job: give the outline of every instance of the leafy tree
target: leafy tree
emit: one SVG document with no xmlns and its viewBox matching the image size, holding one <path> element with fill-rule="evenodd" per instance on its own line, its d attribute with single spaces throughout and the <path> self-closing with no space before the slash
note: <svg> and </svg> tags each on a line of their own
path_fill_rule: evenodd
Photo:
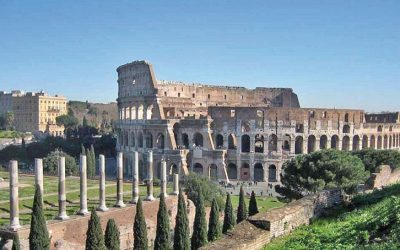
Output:
<svg viewBox="0 0 400 250">
<path fill-rule="evenodd" d="M 50 249 L 50 240 L 46 224 L 45 215 L 44 217 L 42 199 L 40 189 L 38 185 L 36 185 L 32 211 L 31 222 L 30 232 L 29 237 L 29 246 L 31 250 L 35 250 Z"/>
<path fill-rule="evenodd" d="M 15 234 L 13 238 L 13 242 L 12 249 L 10 250 L 20 250 L 21 248 L 18 234 Z"/>
<path fill-rule="evenodd" d="M 14 126 L 13 127 L 14 119 L 14 113 L 10 111 L 8 111 L 5 115 L 5 129 L 8 130 L 13 130 Z"/>
<path fill-rule="evenodd" d="M 237 223 L 243 222 L 242 221 L 247 219 L 247 208 L 246 206 L 244 193 L 243 186 L 241 186 L 240 189 L 239 198 L 239 202 L 237 212 Z"/>
<path fill-rule="evenodd" d="M 107 224 L 105 232 L 105 246 L 106 246 L 108 250 L 119 250 L 120 248 L 120 233 L 118 228 L 116 224 L 114 219 L 109 219 L 107 223 Z"/>
<path fill-rule="evenodd" d="M 51 173 L 56 174 L 58 170 L 58 160 L 60 156 L 64 156 L 65 158 L 65 170 L 67 175 L 77 174 L 79 170 L 75 160 L 72 156 L 69 155 L 64 152 L 56 150 L 56 151 L 51 152 L 43 159 L 44 169 L 47 172 Z"/>
<path fill-rule="evenodd" d="M 225 234 L 235 226 L 235 222 L 231 200 L 229 192 L 228 194 L 227 192 L 226 201 L 224 213 L 224 219 L 222 232 Z"/>
<path fill-rule="evenodd" d="M 189 245 L 189 224 L 187 216 L 186 205 L 186 203 L 181 189 L 179 190 L 178 201 L 178 207 L 174 232 L 174 244 L 173 249 L 176 250 L 187 250 L 190 248 Z"/>
<path fill-rule="evenodd" d="M 136 213 L 134 223 L 134 249 L 142 250 L 146 250 L 148 249 L 148 245 L 147 230 L 145 218 L 143 212 L 141 199 L 139 198 L 136 208 Z"/>
<path fill-rule="evenodd" d="M 91 211 L 91 216 L 89 221 L 88 224 L 86 243 L 86 250 L 106 250 L 103 233 L 102 230 L 100 220 L 98 216 L 94 207 L 93 207 Z"/>
<path fill-rule="evenodd" d="M 380 165 L 389 165 L 393 169 L 399 168 L 400 166 L 400 153 L 399 151 L 391 150 L 384 150 L 366 149 L 365 149 L 353 152 L 353 156 L 354 155 L 361 159 L 365 167 L 365 169 L 372 173 L 377 172 Z"/>
<path fill-rule="evenodd" d="M 79 121 L 75 116 L 71 115 L 63 115 L 56 117 L 56 124 L 59 126 L 63 126 L 67 129 L 71 129 L 75 127 L 79 124 Z"/>
<path fill-rule="evenodd" d="M 254 191 L 252 191 L 249 203 L 249 216 L 251 216 L 257 214 L 259 211 L 258 210 L 256 197 Z"/>
<path fill-rule="evenodd" d="M 208 229 L 208 241 L 211 242 L 217 240 L 221 235 L 221 227 L 219 219 L 219 209 L 217 201 L 214 199 L 212 202 L 212 203 L 209 220 Z"/>
<path fill-rule="evenodd" d="M 191 240 L 191 249 L 195 250 L 207 244 L 207 224 L 205 216 L 205 211 L 203 198 L 201 192 L 201 190 L 199 190 L 198 201 L 197 199 L 196 206 L 196 210 L 193 228 L 193 232 Z"/>
<path fill-rule="evenodd" d="M 170 249 L 170 236 L 169 238 L 170 231 L 169 218 L 167 208 L 165 203 L 165 199 L 164 194 L 161 194 L 160 198 L 159 209 L 157 215 L 157 225 L 156 236 L 154 246 L 155 249 L 166 250 Z"/>
<path fill-rule="evenodd" d="M 88 126 L 88 122 L 86 118 L 86 116 L 83 117 L 82 125 L 83 127 L 87 127 Z"/>
<path fill-rule="evenodd" d="M 356 186 L 360 183 L 363 183 L 367 179 L 369 174 L 364 168 L 362 161 L 357 157 L 348 152 L 335 150 L 329 149 L 331 150 L 323 150 L 304 155 L 299 155 L 292 159 L 284 163 L 281 176 L 282 187 L 278 186 L 276 191 L 290 199 L 296 199 L 308 194 L 313 194 L 321 190 L 329 188 L 334 188 L 338 187 L 349 193 L 355 190 Z"/>
</svg>

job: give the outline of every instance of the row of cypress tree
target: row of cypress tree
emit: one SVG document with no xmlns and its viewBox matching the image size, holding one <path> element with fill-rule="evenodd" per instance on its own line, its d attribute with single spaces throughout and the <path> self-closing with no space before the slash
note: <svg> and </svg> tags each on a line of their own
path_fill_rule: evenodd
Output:
<svg viewBox="0 0 400 250">
<path fill-rule="evenodd" d="M 93 145 L 90 146 L 90 148 L 86 148 L 82 145 L 81 153 L 82 155 L 86 155 L 87 163 L 87 175 L 90 179 L 91 178 L 95 176 L 95 170 L 96 162 L 95 151 Z"/>
</svg>

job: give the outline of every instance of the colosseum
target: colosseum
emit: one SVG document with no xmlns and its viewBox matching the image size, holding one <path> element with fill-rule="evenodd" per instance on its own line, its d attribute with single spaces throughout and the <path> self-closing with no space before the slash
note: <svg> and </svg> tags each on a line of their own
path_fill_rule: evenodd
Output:
<svg viewBox="0 0 400 250">
<path fill-rule="evenodd" d="M 166 159 L 170 173 L 186 174 L 190 171 L 201 173 L 213 180 L 249 180 L 267 182 L 273 186 L 280 182 L 280 175 L 283 162 L 297 155 L 330 148 L 347 151 L 365 148 L 386 149 L 400 149 L 400 120 L 399 113 L 389 113 L 367 114 L 363 110 L 345 109 L 301 108 L 297 95 L 289 88 L 263 88 L 247 89 L 243 87 L 214 86 L 210 85 L 157 80 L 152 65 L 145 61 L 135 61 L 117 68 L 118 78 L 118 106 L 119 112 L 117 150 L 124 152 L 126 165 L 125 174 L 131 176 L 132 152 L 139 151 L 139 166 L 142 179 L 146 174 L 145 167 L 147 152 L 152 149 L 154 157 L 154 173 L 156 177 L 160 174 L 161 159 Z"/>
</svg>

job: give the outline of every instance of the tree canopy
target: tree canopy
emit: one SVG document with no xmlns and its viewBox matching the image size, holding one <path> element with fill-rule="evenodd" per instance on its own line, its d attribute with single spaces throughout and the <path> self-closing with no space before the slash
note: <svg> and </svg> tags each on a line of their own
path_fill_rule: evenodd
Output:
<svg viewBox="0 0 400 250">
<path fill-rule="evenodd" d="M 354 155 L 361 159 L 364 165 L 366 170 L 370 171 L 372 173 L 377 172 L 377 168 L 381 165 L 389 165 L 393 169 L 399 168 L 400 166 L 400 153 L 399 151 L 391 150 L 382 150 L 366 149 L 365 149 L 353 152 L 353 156 Z"/>
<path fill-rule="evenodd" d="M 69 155 L 64 152 L 55 150 L 57 151 L 50 152 L 43 160 L 44 167 L 44 171 L 51 173 L 56 174 L 58 169 L 58 160 L 59 156 L 64 156 L 65 158 L 65 171 L 67 175 L 70 175 L 77 174 L 79 170 L 75 160 L 72 156 Z"/>
</svg>

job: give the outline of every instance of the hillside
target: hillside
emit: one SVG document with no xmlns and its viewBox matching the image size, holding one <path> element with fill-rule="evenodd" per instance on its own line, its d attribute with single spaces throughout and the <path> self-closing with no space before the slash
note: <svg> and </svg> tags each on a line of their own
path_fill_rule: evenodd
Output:
<svg viewBox="0 0 400 250">
<path fill-rule="evenodd" d="M 78 118 L 81 124 L 84 116 L 91 125 L 98 127 L 102 124 L 111 124 L 118 119 L 117 105 L 118 104 L 114 102 L 105 104 L 101 103 L 95 103 L 76 101 L 68 101 L 68 111 L 72 110 L 74 116 Z"/>
</svg>

